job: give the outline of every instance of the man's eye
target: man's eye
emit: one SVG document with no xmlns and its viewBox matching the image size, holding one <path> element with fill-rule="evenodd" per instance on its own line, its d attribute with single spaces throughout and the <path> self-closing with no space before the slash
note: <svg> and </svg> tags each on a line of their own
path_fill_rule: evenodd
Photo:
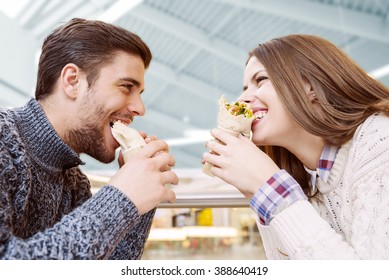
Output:
<svg viewBox="0 0 389 280">
<path fill-rule="evenodd" d="M 124 84 L 126 85 L 122 85 L 122 87 L 126 88 L 129 92 L 133 87 L 133 85 L 131 84 Z"/>
</svg>

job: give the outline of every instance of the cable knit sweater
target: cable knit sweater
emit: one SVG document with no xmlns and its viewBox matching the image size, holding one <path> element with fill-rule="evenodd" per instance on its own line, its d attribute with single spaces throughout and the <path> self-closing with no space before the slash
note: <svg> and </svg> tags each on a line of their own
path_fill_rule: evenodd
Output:
<svg viewBox="0 0 389 280">
<path fill-rule="evenodd" d="M 326 184 L 319 177 L 316 183 L 319 191 L 317 199 L 310 202 L 306 201 L 300 201 L 296 202 L 275 216 L 268 226 L 258 225 L 268 259 L 389 259 L 389 118 L 379 114 L 375 114 L 367 119 L 357 130 L 352 140 L 341 147 L 337 155 Z"/>
<path fill-rule="evenodd" d="M 78 167 L 81 162 L 79 156 L 59 138 L 36 100 L 32 99 L 24 107 L 8 110 L 0 109 L 0 259 L 139 259 L 143 252 L 145 242 L 148 236 L 155 209 L 141 217 L 134 205 L 123 193 L 111 186 L 105 186 L 92 197 L 88 180 Z"/>
</svg>

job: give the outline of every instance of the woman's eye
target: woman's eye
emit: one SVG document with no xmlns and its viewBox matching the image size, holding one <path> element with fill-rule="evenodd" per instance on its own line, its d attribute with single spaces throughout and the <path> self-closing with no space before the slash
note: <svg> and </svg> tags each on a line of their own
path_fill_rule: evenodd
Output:
<svg viewBox="0 0 389 280">
<path fill-rule="evenodd" d="M 260 76 L 255 79 L 255 80 L 257 84 L 257 86 L 261 86 L 263 81 L 268 80 L 268 77 L 264 76 Z"/>
</svg>

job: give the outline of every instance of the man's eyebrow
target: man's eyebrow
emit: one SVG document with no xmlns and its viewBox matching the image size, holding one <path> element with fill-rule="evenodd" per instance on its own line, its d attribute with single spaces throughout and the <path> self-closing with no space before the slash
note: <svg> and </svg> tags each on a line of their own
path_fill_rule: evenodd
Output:
<svg viewBox="0 0 389 280">
<path fill-rule="evenodd" d="M 119 82 L 127 82 L 131 83 L 137 87 L 140 87 L 141 85 L 141 83 L 137 80 L 132 78 L 124 77 L 126 78 L 121 78 L 120 77 Z M 144 87 L 140 92 L 141 95 L 144 91 Z"/>
<path fill-rule="evenodd" d="M 132 83 L 136 86 L 138 87 L 142 84 L 137 80 L 132 78 L 126 77 L 122 78 L 120 78 L 119 81 L 123 81 Z"/>
</svg>

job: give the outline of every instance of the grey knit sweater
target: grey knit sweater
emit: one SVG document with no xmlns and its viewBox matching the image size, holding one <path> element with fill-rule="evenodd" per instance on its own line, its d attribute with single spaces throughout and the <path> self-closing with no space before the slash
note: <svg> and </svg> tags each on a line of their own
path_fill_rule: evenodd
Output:
<svg viewBox="0 0 389 280">
<path fill-rule="evenodd" d="M 78 155 L 62 141 L 49 122 L 36 99 L 31 99 L 24 107 L 13 109 L 0 109 L 0 259 L 139 259 L 143 252 L 145 242 L 149 233 L 155 209 L 144 215 L 140 216 L 135 206 L 127 197 L 114 187 L 107 185 L 92 196 L 88 179 L 77 166 L 82 163 Z"/>
</svg>

